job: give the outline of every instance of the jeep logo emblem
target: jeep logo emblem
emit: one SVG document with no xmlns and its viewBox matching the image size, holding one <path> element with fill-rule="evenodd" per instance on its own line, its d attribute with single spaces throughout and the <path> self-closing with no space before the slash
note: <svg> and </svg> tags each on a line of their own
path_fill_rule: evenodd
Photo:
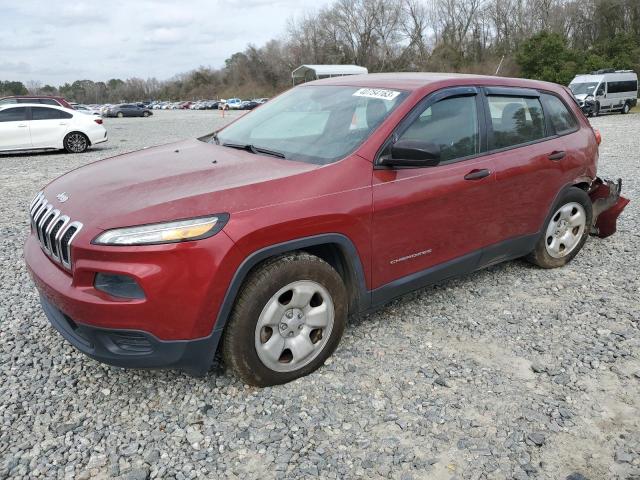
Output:
<svg viewBox="0 0 640 480">
<path fill-rule="evenodd" d="M 62 203 L 66 202 L 69 198 L 69 196 L 65 193 L 67 192 L 63 192 L 56 195 L 56 197 L 60 203 Z"/>
</svg>

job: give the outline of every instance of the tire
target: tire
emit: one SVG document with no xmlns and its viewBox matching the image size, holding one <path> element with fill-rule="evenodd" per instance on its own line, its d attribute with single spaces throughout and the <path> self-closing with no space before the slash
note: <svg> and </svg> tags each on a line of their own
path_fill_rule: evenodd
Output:
<svg viewBox="0 0 640 480">
<path fill-rule="evenodd" d="M 125 115 L 121 112 L 118 112 L 116 116 L 119 118 L 123 118 L 124 116 Z"/>
<path fill-rule="evenodd" d="M 87 150 L 90 144 L 90 142 L 86 135 L 80 132 L 71 132 L 66 135 L 63 141 L 63 145 L 65 150 L 69 153 L 81 153 Z"/>
<path fill-rule="evenodd" d="M 149 117 L 150 115 L 150 113 L 145 111 L 144 113 L 143 111 L 143 117 Z"/>
<path fill-rule="evenodd" d="M 625 114 L 629 113 L 629 112 L 631 108 L 628 102 L 626 102 L 623 106 L 621 110 L 621 114 Z"/>
<path fill-rule="evenodd" d="M 542 268 L 555 268 L 564 266 L 572 260 L 582 248 L 587 240 L 592 222 L 592 203 L 587 193 L 576 187 L 571 187 L 554 206 L 543 228 L 542 233 L 533 252 L 526 259 Z"/>
<path fill-rule="evenodd" d="M 600 111 L 600 106 L 599 102 L 596 102 L 595 106 L 592 112 L 592 116 L 595 117 L 596 117 L 599 115 Z"/>
<path fill-rule="evenodd" d="M 268 260 L 250 274 L 240 290 L 223 336 L 222 353 L 226 365 L 245 383 L 261 387 L 283 384 L 311 373 L 321 366 L 337 347 L 345 327 L 348 313 L 346 288 L 340 276 L 334 268 L 318 257 L 302 252 L 294 252 Z"/>
</svg>

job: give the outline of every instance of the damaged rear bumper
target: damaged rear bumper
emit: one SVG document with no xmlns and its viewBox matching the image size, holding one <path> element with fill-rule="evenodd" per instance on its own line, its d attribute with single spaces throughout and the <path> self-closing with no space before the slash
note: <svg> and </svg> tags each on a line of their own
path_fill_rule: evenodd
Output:
<svg viewBox="0 0 640 480">
<path fill-rule="evenodd" d="M 597 177 L 592 184 L 589 193 L 593 206 L 593 221 L 590 233 L 601 238 L 605 238 L 615 233 L 617 219 L 625 207 L 630 201 L 626 198 L 621 196 L 622 180 L 620 179 L 616 182 L 609 180 L 604 180 Z"/>
</svg>

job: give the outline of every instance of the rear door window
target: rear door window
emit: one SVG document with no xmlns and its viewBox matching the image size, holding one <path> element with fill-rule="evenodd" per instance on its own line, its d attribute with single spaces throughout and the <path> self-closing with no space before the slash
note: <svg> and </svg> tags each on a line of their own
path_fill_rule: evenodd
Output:
<svg viewBox="0 0 640 480">
<path fill-rule="evenodd" d="M 32 120 L 42 120 L 63 119 L 67 119 L 72 117 L 72 115 L 66 112 L 57 109 L 44 107 L 32 107 Z"/>
<path fill-rule="evenodd" d="M 546 112 L 549 121 L 556 134 L 561 135 L 573 132 L 577 129 L 578 124 L 576 119 L 574 116 L 564 103 L 564 102 L 554 95 L 550 94 L 542 94 L 541 97 L 545 105 Z"/>
<path fill-rule="evenodd" d="M 489 146 L 490 150 L 507 148 L 535 141 L 545 137 L 545 127 L 542 107 L 538 98 L 534 98 L 511 96 L 491 95 L 487 97 L 490 115 L 490 128 L 491 132 Z"/>
<path fill-rule="evenodd" d="M 22 121 L 26 120 L 27 107 L 17 107 L 15 108 L 10 108 L 0 111 L 0 122 L 5 122 Z"/>
</svg>

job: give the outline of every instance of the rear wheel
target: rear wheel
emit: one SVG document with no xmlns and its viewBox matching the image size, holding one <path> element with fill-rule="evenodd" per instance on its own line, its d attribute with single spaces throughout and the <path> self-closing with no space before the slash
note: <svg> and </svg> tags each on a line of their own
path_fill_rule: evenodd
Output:
<svg viewBox="0 0 640 480">
<path fill-rule="evenodd" d="M 302 251 L 277 257 L 268 261 L 251 274 L 241 289 L 224 334 L 222 349 L 225 362 L 239 378 L 250 385 L 265 386 L 285 383 L 310 373 L 320 367 L 336 348 L 342 335 L 347 320 L 347 297 L 344 283 L 334 268 L 319 258 Z"/>
<path fill-rule="evenodd" d="M 592 205 L 589 196 L 582 190 L 576 187 L 572 187 L 562 197 L 555 207 L 544 228 L 543 233 L 537 243 L 535 249 L 526 259 L 543 268 L 555 268 L 563 266 L 573 259 L 582 248 L 588 237 L 592 219 Z"/>
<path fill-rule="evenodd" d="M 621 114 L 625 114 L 629 113 L 629 112 L 631 108 L 628 102 L 626 103 L 625 103 L 621 111 Z"/>
<path fill-rule="evenodd" d="M 118 112 L 117 115 L 118 118 L 123 118 L 124 116 L 122 112 Z"/>
<path fill-rule="evenodd" d="M 83 133 L 79 132 L 72 132 L 67 134 L 63 142 L 64 148 L 67 152 L 72 153 L 81 153 L 87 150 L 90 143 L 87 137 Z"/>
</svg>

